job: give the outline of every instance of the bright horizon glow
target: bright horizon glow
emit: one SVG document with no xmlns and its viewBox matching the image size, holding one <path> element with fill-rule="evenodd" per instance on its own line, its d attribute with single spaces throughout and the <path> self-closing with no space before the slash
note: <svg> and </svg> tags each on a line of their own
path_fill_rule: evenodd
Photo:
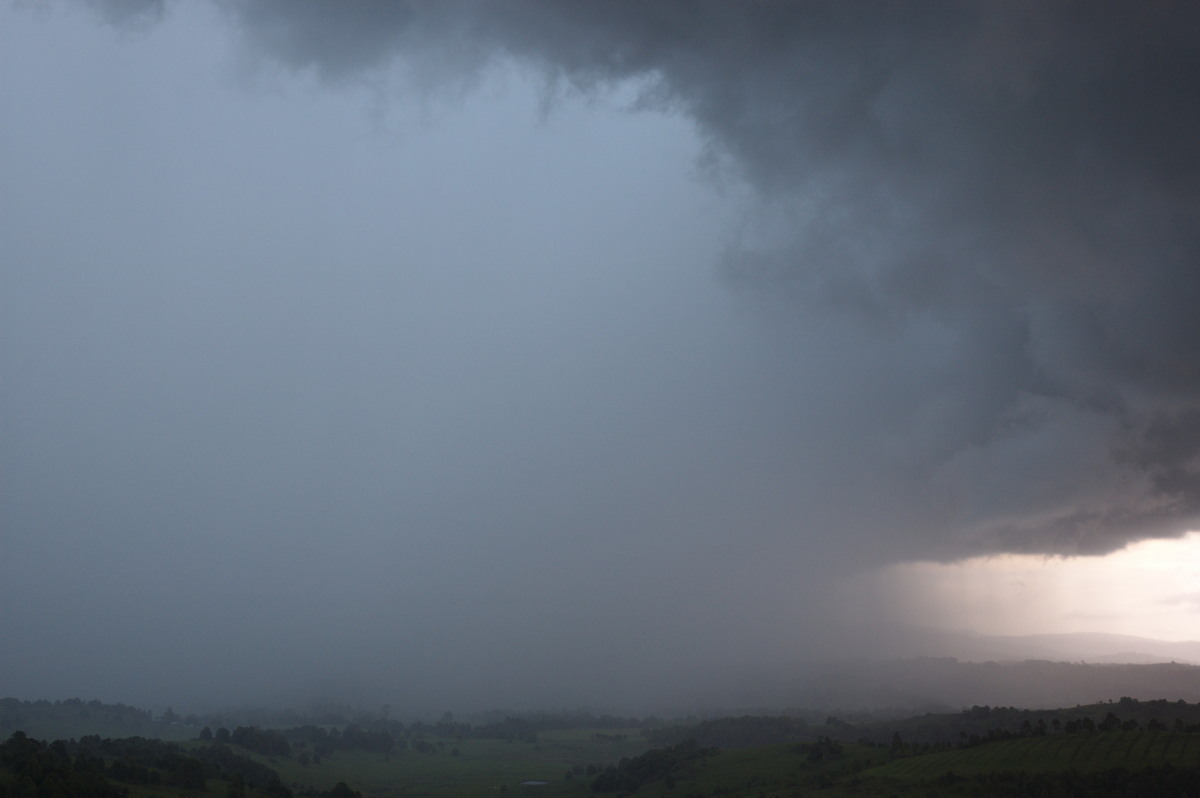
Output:
<svg viewBox="0 0 1200 798">
<path fill-rule="evenodd" d="M 885 578 L 906 595 L 915 623 L 947 629 L 967 629 L 988 635 L 1019 635 L 1065 633 L 1111 633 L 1173 641 L 1200 640 L 1200 532 L 1193 531 L 1179 538 L 1141 541 L 1105 556 L 1069 558 L 1011 554 L 977 558 L 953 563 L 915 562 L 886 567 Z"/>
</svg>

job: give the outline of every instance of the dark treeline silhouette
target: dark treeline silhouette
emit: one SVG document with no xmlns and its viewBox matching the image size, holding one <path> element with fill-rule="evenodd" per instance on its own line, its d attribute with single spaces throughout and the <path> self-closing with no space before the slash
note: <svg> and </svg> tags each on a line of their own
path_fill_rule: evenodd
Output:
<svg viewBox="0 0 1200 798">
<path fill-rule="evenodd" d="M 0 747 L 0 764 L 15 776 L 13 783 L 0 786 L 0 795 L 85 795 L 105 798 L 126 795 L 128 791 L 119 785 L 158 785 L 198 790 L 206 789 L 208 779 L 222 779 L 241 784 L 279 798 L 289 798 L 293 794 L 281 782 L 277 773 L 268 767 L 236 754 L 228 746 L 217 744 L 186 749 L 175 743 L 138 737 L 119 739 L 86 736 L 77 740 L 45 742 L 31 738 L 17 730 Z"/>
<path fill-rule="evenodd" d="M 821 736 L 845 742 L 859 742 L 877 746 L 894 746 L 898 737 L 911 754 L 964 745 L 977 745 L 1016 737 L 1079 732 L 1144 729 L 1149 730 L 1200 731 L 1200 704 L 1158 699 L 1143 702 L 1125 696 L 1117 701 L 1053 710 L 1033 710 L 1010 707 L 973 706 L 960 712 L 934 713 L 900 719 L 847 721 L 834 716 L 815 724 L 794 716 L 743 716 L 705 720 L 689 725 L 680 724 L 643 729 L 643 734 L 653 746 L 668 746 L 690 738 L 702 744 L 724 748 L 743 748 L 782 743 L 809 741 Z"/>
<path fill-rule="evenodd" d="M 527 742 L 537 742 L 539 727 L 543 730 L 554 727 L 539 726 L 529 719 L 518 717 L 505 717 L 501 720 L 491 720 L 479 725 L 455 722 L 447 718 L 436 724 L 415 723 L 406 728 L 407 735 L 415 739 L 421 739 L 425 737 L 443 737 L 459 739 L 496 739 Z"/>
<path fill-rule="evenodd" d="M 25 701 L 10 697 L 0 698 L 0 735 L 6 736 L 17 730 L 29 731 L 33 727 L 68 724 L 76 726 L 112 729 L 120 729 L 129 734 L 150 732 L 163 721 L 156 720 L 150 711 L 119 703 L 110 704 L 95 700 L 85 701 L 79 698 L 51 701 L 47 700 Z"/>
<path fill-rule="evenodd" d="M 622 759 L 617 765 L 606 767 L 597 774 L 590 787 L 594 792 L 633 792 L 644 784 L 654 781 L 662 781 L 668 789 L 674 788 L 676 781 L 683 776 L 692 768 L 718 753 L 718 748 L 700 746 L 695 739 L 689 739 L 670 747 L 651 750 L 639 756 Z"/>
<path fill-rule="evenodd" d="M 255 727 L 248 727 L 238 726 L 229 734 L 229 743 L 268 756 L 290 756 L 291 748 L 287 738 L 280 731 Z"/>
<path fill-rule="evenodd" d="M 121 798 L 127 794 L 127 790 L 110 783 L 104 762 L 92 757 L 72 757 L 62 740 L 49 744 L 29 738 L 19 730 L 0 746 L 0 765 L 11 771 L 14 777 L 13 781 L 0 781 L 0 796 L 25 796 L 58 794 L 95 796 L 95 798 Z"/>
<path fill-rule="evenodd" d="M 365 729 L 354 724 L 349 724 L 343 730 L 336 727 L 326 727 L 308 724 L 284 730 L 280 734 L 294 745 L 303 763 L 310 754 L 319 763 L 321 757 L 327 757 L 340 750 L 354 750 L 373 751 L 387 754 L 397 749 L 406 747 L 407 741 L 402 738 L 398 739 L 386 730 Z"/>
<path fill-rule="evenodd" d="M 990 798 L 1027 798 L 1032 795 L 1041 798 L 1128 798 L 1132 796 L 1169 796 L 1173 798 L 1200 798 L 1200 782 L 1194 769 L 1175 768 L 1168 763 L 1160 767 L 1148 767 L 1138 770 L 1130 770 L 1120 767 L 1098 772 L 1082 773 L 1072 770 L 1054 773 L 1029 773 L 1021 771 L 1004 771 L 965 778 L 948 772 L 939 779 L 939 785 L 955 786 L 966 794 L 986 795 Z"/>
</svg>

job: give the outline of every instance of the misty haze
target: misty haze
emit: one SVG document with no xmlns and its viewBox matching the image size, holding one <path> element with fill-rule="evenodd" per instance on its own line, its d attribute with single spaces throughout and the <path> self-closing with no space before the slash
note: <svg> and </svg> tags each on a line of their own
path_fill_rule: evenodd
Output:
<svg viewBox="0 0 1200 798">
<path fill-rule="evenodd" d="M 0 696 L 22 701 L 78 699 L 190 713 L 340 706 L 409 719 L 507 710 L 665 716 L 804 707 L 817 713 L 1010 705 L 1041 709 L 1129 698 L 1122 720 L 1150 724 L 1141 700 L 1200 702 L 1200 491 L 1200 6 L 1187 3 L 423 2 L 63 0 L 0 5 Z M 1062 663 L 1061 669 L 994 671 L 1026 660 Z M 1083 662 L 1161 670 L 1072 670 Z"/>
</svg>

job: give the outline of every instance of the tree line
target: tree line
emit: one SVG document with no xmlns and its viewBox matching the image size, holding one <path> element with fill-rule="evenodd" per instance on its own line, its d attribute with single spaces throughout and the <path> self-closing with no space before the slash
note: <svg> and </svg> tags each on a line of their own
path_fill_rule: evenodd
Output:
<svg viewBox="0 0 1200 798">
<path fill-rule="evenodd" d="M 17 730 L 0 747 L 0 765 L 12 773 L 14 778 L 8 785 L 0 785 L 0 796 L 35 796 L 82 795 L 112 798 L 128 795 L 128 789 L 119 785 L 150 785 L 205 790 L 209 779 L 220 779 L 241 784 L 277 798 L 291 798 L 292 792 L 282 784 L 277 773 L 266 766 L 236 754 L 227 746 L 216 744 L 186 750 L 176 743 L 138 737 L 115 739 L 86 736 L 77 740 L 56 740 L 49 743 L 31 738 Z"/>
</svg>

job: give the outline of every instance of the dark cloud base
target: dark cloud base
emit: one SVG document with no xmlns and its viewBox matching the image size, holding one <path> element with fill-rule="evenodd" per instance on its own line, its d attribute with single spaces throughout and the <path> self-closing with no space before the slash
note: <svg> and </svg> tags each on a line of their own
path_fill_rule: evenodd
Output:
<svg viewBox="0 0 1200 798">
<path fill-rule="evenodd" d="M 254 48 L 296 68 L 314 68 L 335 80 L 417 58 L 454 70 L 512 57 L 542 72 L 549 85 L 586 91 L 636 78 L 644 82 L 642 107 L 686 113 L 707 139 L 713 156 L 761 191 L 765 223 L 748 217 L 746 239 L 731 246 L 722 268 L 731 284 L 792 303 L 797 340 L 828 332 L 806 319 L 840 313 L 875 332 L 861 347 L 888 347 L 913 367 L 866 378 L 867 389 L 893 394 L 897 405 L 867 417 L 827 419 L 864 461 L 889 457 L 880 439 L 911 436 L 903 467 L 881 478 L 905 484 L 913 508 L 887 508 L 888 487 L 860 486 L 880 516 L 848 512 L 826 534 L 863 536 L 866 524 L 902 541 L 888 548 L 895 556 L 949 558 L 990 551 L 1097 554 L 1145 536 L 1176 535 L 1196 524 L 1200 505 L 1200 313 L 1200 146 L 1200 10 L 1190 3 L 922 3 L 912 4 L 649 2 L 384 4 L 348 12 L 338 3 L 233 3 L 230 11 Z M 781 355 L 775 365 L 784 376 L 806 366 Z M 871 369 L 871 356 L 855 349 L 843 355 Z"/>
</svg>

